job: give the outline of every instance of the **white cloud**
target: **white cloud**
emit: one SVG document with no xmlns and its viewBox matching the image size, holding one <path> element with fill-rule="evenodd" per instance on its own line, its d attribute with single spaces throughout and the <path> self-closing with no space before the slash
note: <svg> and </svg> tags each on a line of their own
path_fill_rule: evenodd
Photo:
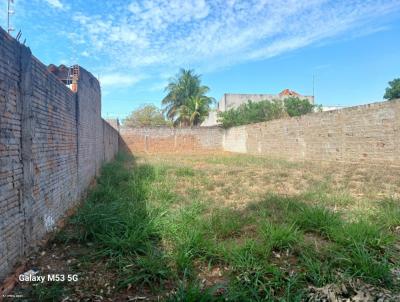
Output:
<svg viewBox="0 0 400 302">
<path fill-rule="evenodd" d="M 121 74 L 127 70 L 136 74 L 150 73 L 159 75 L 170 69 L 176 70 L 180 67 L 192 67 L 209 70 L 241 62 L 272 57 L 290 51 L 351 31 L 360 31 L 367 24 L 373 33 L 375 21 L 389 14 L 400 10 L 400 2 L 396 0 L 348 0 L 344 1 L 314 0 L 176 0 L 150 0 L 142 1 L 136 0 L 114 11 L 107 11 L 100 15 L 91 15 L 86 12 L 77 13 L 73 19 L 76 23 L 75 33 L 86 41 L 85 47 L 88 53 L 101 56 L 100 67 L 113 69 Z M 135 83 L 134 78 L 121 76 L 121 82 Z M 107 78 L 108 83 L 113 83 L 113 78 Z"/>
<path fill-rule="evenodd" d="M 65 8 L 63 4 L 60 0 L 45 0 L 48 4 L 55 8 L 59 9 L 63 9 Z"/>
<path fill-rule="evenodd" d="M 80 55 L 84 57 L 89 57 L 90 55 L 90 53 L 89 52 L 85 50 L 86 51 L 82 51 Z"/>
<path fill-rule="evenodd" d="M 107 74 L 103 76 L 100 76 L 100 82 L 103 87 L 112 87 L 110 86 L 117 87 L 122 87 L 131 86 L 143 79 L 141 77 L 129 75 L 121 73 L 113 73 L 111 74 Z"/>
</svg>

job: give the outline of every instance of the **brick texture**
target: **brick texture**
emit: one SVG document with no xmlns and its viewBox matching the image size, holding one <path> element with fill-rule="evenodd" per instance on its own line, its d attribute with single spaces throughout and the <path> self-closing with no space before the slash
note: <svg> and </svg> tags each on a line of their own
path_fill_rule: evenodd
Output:
<svg viewBox="0 0 400 302">
<path fill-rule="evenodd" d="M 358 106 L 332 111 L 310 114 L 299 117 L 278 120 L 232 128 L 226 131 L 224 135 L 224 151 L 274 156 L 289 159 L 304 160 L 355 162 L 377 164 L 384 164 L 400 166 L 400 100 L 393 100 L 384 102 Z"/>
<path fill-rule="evenodd" d="M 78 92 L 74 93 L 52 74 L 48 72 L 46 66 L 33 56 L 28 48 L 18 43 L 0 28 L 0 283 L 13 268 L 17 262 L 28 255 L 48 231 L 52 230 L 66 211 L 75 205 L 92 180 L 99 173 L 102 162 L 111 160 L 119 150 L 119 133 L 101 118 L 101 96 L 99 83 L 91 74 L 82 68 L 78 84 Z"/>
<path fill-rule="evenodd" d="M 299 117 L 288 118 L 230 128 L 226 130 L 216 127 L 207 127 L 176 129 L 163 127 L 155 128 L 121 128 L 120 146 L 134 153 L 140 152 L 155 153 L 223 151 L 271 156 L 292 160 L 302 160 L 356 162 L 370 164 L 384 164 L 396 166 L 400 166 L 400 99 L 383 102 L 346 108 L 337 110 L 310 114 Z"/>
<path fill-rule="evenodd" d="M 143 152 L 150 153 L 198 152 L 207 152 L 219 150 L 222 150 L 222 144 L 223 130 L 218 127 L 183 128 L 156 127 L 152 128 L 120 128 L 121 148 L 128 150 L 133 153 L 139 153 Z"/>
<path fill-rule="evenodd" d="M 23 170 L 21 156 L 21 139 L 22 133 L 21 129 L 22 119 L 21 95 L 19 87 L 20 77 L 20 52 L 17 42 L 0 31 L 0 280 L 18 259 L 23 247 L 23 224 L 24 218 L 21 208 L 21 199 L 23 187 Z"/>
</svg>

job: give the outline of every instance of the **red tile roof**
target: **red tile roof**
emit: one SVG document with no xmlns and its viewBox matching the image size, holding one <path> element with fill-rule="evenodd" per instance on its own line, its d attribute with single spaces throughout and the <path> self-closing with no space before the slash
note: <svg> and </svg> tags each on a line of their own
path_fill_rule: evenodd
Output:
<svg viewBox="0 0 400 302">
<path fill-rule="evenodd" d="M 283 91 L 278 94 L 281 96 L 301 96 L 296 92 L 288 89 L 284 89 Z"/>
</svg>

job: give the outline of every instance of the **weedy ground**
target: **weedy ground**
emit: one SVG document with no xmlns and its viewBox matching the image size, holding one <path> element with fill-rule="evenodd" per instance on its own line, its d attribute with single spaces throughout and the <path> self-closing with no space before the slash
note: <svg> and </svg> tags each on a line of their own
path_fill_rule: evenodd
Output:
<svg viewBox="0 0 400 302">
<path fill-rule="evenodd" d="M 64 229 L 55 234 L 54 239 L 31 260 L 30 265 L 39 269 L 41 274 L 54 273 L 79 274 L 79 282 L 73 282 L 20 285 L 15 292 L 35 301 L 125 301 L 129 300 L 180 301 L 315 301 L 341 299 L 396 301 L 400 299 L 400 168 L 333 163 L 293 162 L 263 157 L 226 154 L 204 155 L 148 155 L 136 158 L 120 154 L 115 161 L 105 166 L 95 188 L 90 191 L 86 200 Z"/>
</svg>

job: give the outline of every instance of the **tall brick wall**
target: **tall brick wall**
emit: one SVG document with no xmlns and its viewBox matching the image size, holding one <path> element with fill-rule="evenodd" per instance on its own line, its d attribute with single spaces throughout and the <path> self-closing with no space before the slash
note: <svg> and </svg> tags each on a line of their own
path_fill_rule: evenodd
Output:
<svg viewBox="0 0 400 302">
<path fill-rule="evenodd" d="M 104 160 L 102 134 L 103 136 L 103 128 L 101 116 L 101 95 L 99 82 L 88 72 L 81 68 L 80 71 L 77 95 L 78 132 L 78 164 L 81 168 L 78 175 L 79 181 L 80 191 L 84 191 L 88 186 L 94 175 L 97 175 L 101 166 L 102 161 Z"/>
<path fill-rule="evenodd" d="M 25 208 L 25 233 L 27 244 L 31 245 L 42 238 L 45 233 L 51 229 L 67 209 L 71 207 L 71 202 L 75 202 L 78 196 L 76 188 L 78 183 L 77 176 L 77 163 L 76 156 L 77 142 L 76 101 L 74 93 L 48 72 L 46 67 L 28 53 L 27 57 L 23 56 L 22 61 L 27 61 L 27 66 L 22 68 L 22 79 L 26 82 L 24 86 L 23 109 L 22 115 L 24 133 L 22 137 L 22 156 L 25 178 L 24 204 Z"/>
<path fill-rule="evenodd" d="M 99 83 L 90 73 L 81 68 L 80 78 L 78 84 L 78 92 L 74 93 L 53 75 L 40 61 L 33 57 L 29 49 L 15 41 L 0 28 L 0 282 L 13 268 L 16 263 L 29 253 L 36 244 L 48 231 L 52 229 L 67 210 L 74 206 L 95 175 L 97 175 L 103 162 L 112 159 L 118 151 L 119 133 L 100 118 L 101 98 Z"/>
<path fill-rule="evenodd" d="M 23 237 L 24 217 L 21 206 L 21 199 L 23 187 L 23 170 L 21 157 L 22 115 L 20 84 L 20 51 L 16 41 L 7 37 L 0 29 L 0 280 L 10 269 L 17 260 L 23 248 Z"/>
<path fill-rule="evenodd" d="M 122 144 L 121 148 L 125 148 L 133 153 L 137 152 L 158 153 L 189 152 L 207 152 L 211 151 L 222 150 L 222 144 L 223 130 L 218 127 L 181 128 L 155 127 L 153 128 L 121 128 L 120 131 L 121 142 Z"/>
<path fill-rule="evenodd" d="M 332 111 L 310 114 L 299 117 L 278 120 L 232 128 L 226 131 L 224 135 L 224 150 L 234 152 L 275 156 L 290 159 L 301 160 L 305 159 L 309 160 L 378 163 L 393 165 L 400 165 L 400 100 L 396 100 L 353 107 Z"/>
</svg>

